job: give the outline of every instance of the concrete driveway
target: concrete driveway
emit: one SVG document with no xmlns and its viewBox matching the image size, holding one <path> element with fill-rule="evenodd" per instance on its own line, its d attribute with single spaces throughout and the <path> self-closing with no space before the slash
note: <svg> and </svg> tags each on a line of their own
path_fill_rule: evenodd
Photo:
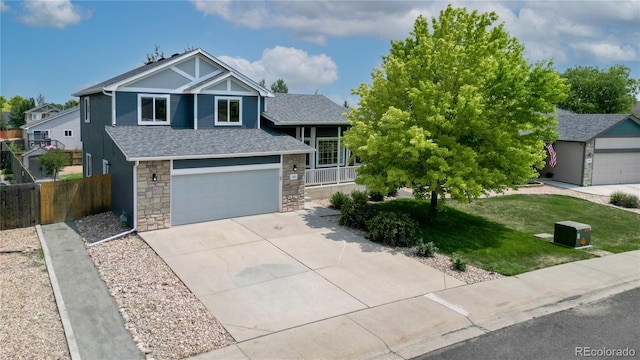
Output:
<svg viewBox="0 0 640 360">
<path fill-rule="evenodd" d="M 176 227 L 169 229 L 139 234 L 164 260 L 190 289 L 218 319 L 238 342 L 243 341 L 322 320 L 458 286 L 464 283 L 394 251 L 370 242 L 322 218 L 305 211 L 290 213 L 278 213 L 244 217 Z"/>
</svg>

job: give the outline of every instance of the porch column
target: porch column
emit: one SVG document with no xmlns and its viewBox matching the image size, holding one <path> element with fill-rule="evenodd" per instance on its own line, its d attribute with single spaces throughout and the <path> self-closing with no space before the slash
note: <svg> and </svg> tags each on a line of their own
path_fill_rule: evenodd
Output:
<svg viewBox="0 0 640 360">
<path fill-rule="evenodd" d="M 340 170 L 341 152 L 341 128 L 342 127 L 338 126 L 338 134 L 337 155 L 337 183 L 340 184 L 341 176 Z"/>
</svg>

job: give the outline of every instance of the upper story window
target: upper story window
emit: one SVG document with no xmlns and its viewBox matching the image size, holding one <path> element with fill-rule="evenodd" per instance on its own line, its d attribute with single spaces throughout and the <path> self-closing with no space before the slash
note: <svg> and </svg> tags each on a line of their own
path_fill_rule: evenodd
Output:
<svg viewBox="0 0 640 360">
<path fill-rule="evenodd" d="M 215 104 L 215 125 L 242 125 L 242 97 L 216 97 Z"/>
<path fill-rule="evenodd" d="M 138 94 L 138 125 L 169 125 L 170 121 L 169 112 L 169 95 Z"/>
<path fill-rule="evenodd" d="M 89 97 L 85 97 L 84 100 L 84 121 L 87 123 L 91 122 L 90 121 L 90 99 Z"/>
</svg>

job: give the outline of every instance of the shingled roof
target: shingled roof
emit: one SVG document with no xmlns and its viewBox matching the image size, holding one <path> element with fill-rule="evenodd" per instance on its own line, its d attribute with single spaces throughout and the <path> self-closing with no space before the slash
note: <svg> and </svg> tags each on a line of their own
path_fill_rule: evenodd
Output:
<svg viewBox="0 0 640 360">
<path fill-rule="evenodd" d="M 558 113 L 558 126 L 559 140 L 570 141 L 576 141 L 585 142 L 590 140 L 626 119 L 632 116 L 631 114 L 577 114 L 564 111 Z"/>
<path fill-rule="evenodd" d="M 262 113 L 263 117 L 271 121 L 275 126 L 292 125 L 348 125 L 349 121 L 343 115 L 350 110 L 334 102 L 328 98 L 322 95 L 304 94 L 290 94 L 276 93 L 275 97 L 266 99 L 266 111 Z"/>
<path fill-rule="evenodd" d="M 173 129 L 167 126 L 128 126 L 110 127 L 105 127 L 107 133 L 129 161 L 144 160 L 214 158 L 271 155 L 302 153 L 308 153 L 316 151 L 302 142 L 282 133 L 258 129 Z"/>
</svg>

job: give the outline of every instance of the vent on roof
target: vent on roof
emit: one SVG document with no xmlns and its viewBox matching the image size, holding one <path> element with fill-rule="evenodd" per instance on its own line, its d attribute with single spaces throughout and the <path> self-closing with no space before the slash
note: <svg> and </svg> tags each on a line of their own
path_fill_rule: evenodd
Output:
<svg viewBox="0 0 640 360">
<path fill-rule="evenodd" d="M 176 53 L 172 55 L 171 58 L 181 55 L 178 53 Z"/>
</svg>

